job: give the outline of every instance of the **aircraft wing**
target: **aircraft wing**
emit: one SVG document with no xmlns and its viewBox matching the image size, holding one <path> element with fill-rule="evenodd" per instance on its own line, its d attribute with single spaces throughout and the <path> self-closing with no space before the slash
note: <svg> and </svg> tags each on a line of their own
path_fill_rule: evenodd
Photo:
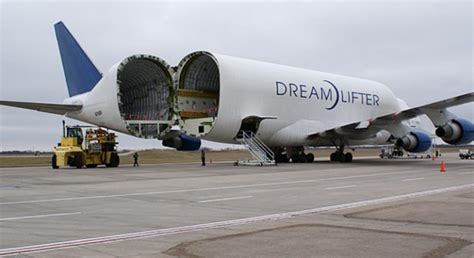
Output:
<svg viewBox="0 0 474 258">
<path fill-rule="evenodd" d="M 28 109 L 55 114 L 62 115 L 66 114 L 68 112 L 79 111 L 82 109 L 82 105 L 60 104 L 43 103 L 29 102 L 7 101 L 0 101 L 0 105 L 2 105 L 20 108 Z"/>
<path fill-rule="evenodd" d="M 474 102 L 474 92 L 470 92 L 465 94 L 428 104 L 412 108 L 410 108 L 394 113 L 374 118 L 368 121 L 358 121 L 335 128 L 330 129 L 325 131 L 312 134 L 309 135 L 310 138 L 321 136 L 338 134 L 342 135 L 347 134 L 351 134 L 361 130 L 367 130 L 374 127 L 383 128 L 388 126 L 391 124 L 399 123 L 403 121 L 411 119 L 424 114 L 428 115 L 429 117 L 436 126 L 442 125 L 447 119 L 451 118 L 450 113 L 445 110 L 447 108 L 471 102 Z"/>
<path fill-rule="evenodd" d="M 461 95 L 447 99 L 425 105 L 413 108 L 411 108 L 395 113 L 376 118 L 372 120 L 372 123 L 377 124 L 387 122 L 394 122 L 406 120 L 425 114 L 430 115 L 431 112 L 435 111 L 439 112 L 443 112 L 444 109 L 455 106 L 460 105 L 474 101 L 474 92 Z"/>
</svg>

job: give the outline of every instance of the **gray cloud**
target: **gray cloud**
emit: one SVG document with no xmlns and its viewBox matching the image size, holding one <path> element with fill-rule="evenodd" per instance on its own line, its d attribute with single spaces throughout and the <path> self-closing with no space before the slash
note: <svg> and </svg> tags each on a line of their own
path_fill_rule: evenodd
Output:
<svg viewBox="0 0 474 258">
<path fill-rule="evenodd" d="M 62 19 L 101 71 L 105 72 L 114 64 L 131 54 L 146 53 L 160 56 L 173 65 L 190 52 L 203 49 L 229 55 L 364 78 L 379 81 L 387 85 L 411 106 L 419 105 L 468 92 L 473 90 L 473 54 L 472 1 L 405 1 L 295 2 L 237 2 L 233 3 L 197 2 L 59 2 L 1 2 L 1 99 L 54 102 L 60 102 L 68 96 L 52 25 Z M 0 107 L 0 149 L 50 149 L 58 139 L 62 117 L 36 112 Z M 121 148 L 146 148 L 162 146 L 156 141 L 120 136 Z M 473 104 L 452 108 L 458 114 L 474 121 Z"/>
</svg>

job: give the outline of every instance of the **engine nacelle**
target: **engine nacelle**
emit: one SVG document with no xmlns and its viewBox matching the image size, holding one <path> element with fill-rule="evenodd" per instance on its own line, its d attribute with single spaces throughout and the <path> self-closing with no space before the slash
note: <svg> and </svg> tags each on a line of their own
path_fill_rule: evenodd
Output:
<svg viewBox="0 0 474 258">
<path fill-rule="evenodd" d="M 405 150 L 409 152 L 424 152 L 428 150 L 431 146 L 432 142 L 430 136 L 425 133 L 417 131 L 413 132 L 411 132 L 405 136 L 397 140 L 396 145 L 403 148 Z"/>
<path fill-rule="evenodd" d="M 199 150 L 199 149 L 201 145 L 201 140 L 198 138 L 186 135 L 187 134 L 181 134 L 176 136 L 168 138 L 163 140 L 162 144 L 167 147 L 175 148 L 179 151 L 192 151 Z"/>
<path fill-rule="evenodd" d="M 472 142 L 474 139 L 474 124 L 469 121 L 462 119 L 453 119 L 453 120 L 440 127 L 436 128 L 436 135 L 442 139 L 445 142 L 449 144 L 466 144 Z"/>
</svg>

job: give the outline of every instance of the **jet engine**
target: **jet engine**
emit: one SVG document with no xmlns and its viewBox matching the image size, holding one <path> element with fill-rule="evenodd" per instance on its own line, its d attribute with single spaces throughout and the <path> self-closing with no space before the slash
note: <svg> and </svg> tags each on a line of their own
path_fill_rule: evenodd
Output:
<svg viewBox="0 0 474 258">
<path fill-rule="evenodd" d="M 445 142 L 449 144 L 466 144 L 472 142 L 474 139 L 474 124 L 469 121 L 462 119 L 454 119 L 444 125 L 437 128 L 436 131 L 436 135 L 442 139 Z"/>
<path fill-rule="evenodd" d="M 193 137 L 185 134 L 181 134 L 179 135 L 164 139 L 162 143 L 164 146 L 174 148 L 179 151 L 190 151 L 199 150 L 199 149 L 201 145 L 201 141 L 199 138 Z"/>
<path fill-rule="evenodd" d="M 430 136 L 425 133 L 418 131 L 414 131 L 397 140 L 396 145 L 403 148 L 405 150 L 409 152 L 423 152 L 427 151 L 430 147 L 432 143 Z"/>
</svg>

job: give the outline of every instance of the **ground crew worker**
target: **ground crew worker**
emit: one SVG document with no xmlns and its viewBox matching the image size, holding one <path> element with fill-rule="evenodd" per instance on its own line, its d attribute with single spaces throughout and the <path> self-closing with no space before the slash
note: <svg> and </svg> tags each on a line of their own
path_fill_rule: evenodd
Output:
<svg viewBox="0 0 474 258">
<path fill-rule="evenodd" d="M 202 166 L 205 166 L 206 165 L 205 160 L 205 151 L 203 150 L 201 150 L 201 156 Z"/>
<path fill-rule="evenodd" d="M 138 160 L 138 156 L 139 158 L 138 152 L 135 152 L 133 156 L 134 160 L 133 167 L 139 167 Z"/>
</svg>

